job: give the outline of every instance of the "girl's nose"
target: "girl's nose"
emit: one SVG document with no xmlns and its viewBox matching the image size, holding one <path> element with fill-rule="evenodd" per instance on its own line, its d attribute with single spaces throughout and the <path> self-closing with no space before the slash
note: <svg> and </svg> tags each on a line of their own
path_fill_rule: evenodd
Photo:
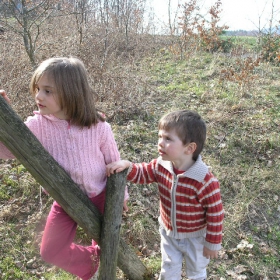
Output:
<svg viewBox="0 0 280 280">
<path fill-rule="evenodd" d="M 40 90 L 38 90 L 35 96 L 36 99 L 41 100 L 42 100 L 42 96 L 43 98 L 42 93 Z"/>
<path fill-rule="evenodd" d="M 158 145 L 162 147 L 163 145 L 163 140 L 161 139 L 158 140 Z"/>
</svg>

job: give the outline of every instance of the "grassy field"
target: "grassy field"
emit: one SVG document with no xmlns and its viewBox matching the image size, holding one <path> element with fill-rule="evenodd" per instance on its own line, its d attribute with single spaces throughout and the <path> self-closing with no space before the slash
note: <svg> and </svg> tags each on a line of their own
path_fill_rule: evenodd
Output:
<svg viewBox="0 0 280 280">
<path fill-rule="evenodd" d="M 113 114 L 108 114 L 122 157 L 136 162 L 149 161 L 157 156 L 157 122 L 163 114 L 172 110 L 185 108 L 198 111 L 206 121 L 208 129 L 206 146 L 202 154 L 203 159 L 211 168 L 220 181 L 225 213 L 223 247 L 218 260 L 211 261 L 208 271 L 209 279 L 280 279 L 280 135 L 280 68 L 264 63 L 255 63 L 251 60 L 251 68 L 237 56 L 196 52 L 187 59 L 181 60 L 171 53 L 167 47 L 162 47 L 126 66 L 130 74 L 137 78 L 137 86 L 130 88 L 129 96 L 119 96 L 131 106 L 122 107 Z M 20 163 L 15 160 L 0 161 L 0 278 L 4 280 L 11 279 L 47 279 L 66 280 L 75 278 L 64 272 L 41 261 L 39 253 L 40 240 L 46 217 L 53 200 L 42 192 L 39 186 Z M 129 211 L 123 218 L 122 235 L 135 249 L 139 256 L 151 271 L 151 279 L 157 279 L 160 268 L 160 255 L 157 217 L 159 205 L 156 185 L 139 186 L 128 183 L 130 192 Z M 30 99 L 23 112 L 24 104 L 18 102 L 16 93 L 11 92 L 15 111 L 23 117 L 31 113 L 34 108 Z M 86 243 L 91 242 L 79 228 L 77 242 Z M 125 279 L 120 270 L 117 279 Z M 106 104 L 101 102 L 99 106 L 106 110 Z M 228 69 L 233 69 L 232 76 L 228 76 Z M 116 72 L 122 66 L 115 66 Z"/>
</svg>

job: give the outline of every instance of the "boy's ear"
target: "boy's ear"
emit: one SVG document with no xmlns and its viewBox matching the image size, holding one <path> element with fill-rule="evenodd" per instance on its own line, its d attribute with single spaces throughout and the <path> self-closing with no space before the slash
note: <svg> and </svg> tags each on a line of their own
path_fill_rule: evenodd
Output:
<svg viewBox="0 0 280 280">
<path fill-rule="evenodd" d="M 197 147 L 197 144 L 194 142 L 189 143 L 186 147 L 186 154 L 189 154 L 187 155 L 192 154 L 195 152 L 195 151 Z"/>
</svg>

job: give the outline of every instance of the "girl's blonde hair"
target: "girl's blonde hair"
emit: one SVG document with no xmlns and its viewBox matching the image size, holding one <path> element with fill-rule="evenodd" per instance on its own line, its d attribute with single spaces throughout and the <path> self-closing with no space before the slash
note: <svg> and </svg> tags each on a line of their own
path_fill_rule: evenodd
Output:
<svg viewBox="0 0 280 280">
<path fill-rule="evenodd" d="M 30 82 L 30 91 L 33 96 L 36 96 L 38 82 L 41 77 L 46 74 L 48 78 L 54 82 L 55 88 L 55 97 L 60 105 L 62 110 L 64 110 L 69 119 L 72 124 L 83 127 L 85 126 L 89 127 L 96 124 L 99 120 L 104 121 L 104 118 L 98 112 L 95 106 L 95 95 L 89 84 L 88 75 L 83 62 L 76 58 L 72 57 L 59 57 L 57 58 L 51 58 L 43 61 L 35 71 Z"/>
</svg>

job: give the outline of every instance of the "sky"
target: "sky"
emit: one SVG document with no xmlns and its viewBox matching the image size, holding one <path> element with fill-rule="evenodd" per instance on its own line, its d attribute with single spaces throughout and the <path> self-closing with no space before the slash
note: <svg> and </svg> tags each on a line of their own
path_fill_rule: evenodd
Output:
<svg viewBox="0 0 280 280">
<path fill-rule="evenodd" d="M 260 27 L 261 29 L 268 28 L 269 22 L 270 21 L 273 9 L 274 13 L 274 23 L 276 23 L 278 18 L 278 25 L 280 20 L 280 0 L 221 0 L 222 2 L 221 25 L 226 24 L 230 28 L 227 30 L 256 30 Z M 169 0 L 150 0 L 151 5 L 154 9 L 155 14 L 159 21 L 163 22 L 168 19 L 168 4 Z M 212 5 L 217 1 L 214 0 L 199 0 L 199 6 L 206 11 Z M 171 0 L 172 10 L 175 12 L 178 2 L 183 3 L 188 2 L 183 0 Z M 274 8 L 272 8 L 272 4 L 274 4 Z"/>
</svg>

